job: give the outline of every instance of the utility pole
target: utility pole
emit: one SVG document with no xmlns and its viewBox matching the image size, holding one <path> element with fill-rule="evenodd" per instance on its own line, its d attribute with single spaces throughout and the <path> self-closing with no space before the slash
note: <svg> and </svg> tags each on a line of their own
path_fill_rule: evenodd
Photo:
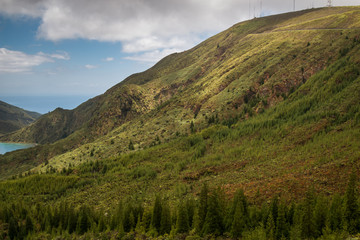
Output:
<svg viewBox="0 0 360 240">
<path fill-rule="evenodd" d="M 293 0 L 293 11 L 295 11 L 295 0 Z"/>
</svg>

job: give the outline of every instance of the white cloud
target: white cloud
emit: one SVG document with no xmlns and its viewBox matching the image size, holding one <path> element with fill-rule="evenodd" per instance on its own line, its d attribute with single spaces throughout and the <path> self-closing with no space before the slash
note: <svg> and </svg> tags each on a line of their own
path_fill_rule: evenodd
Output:
<svg viewBox="0 0 360 240">
<path fill-rule="evenodd" d="M 31 72 L 32 68 L 48 62 L 54 62 L 54 59 L 69 60 L 70 58 L 69 54 L 65 52 L 59 52 L 55 54 L 48 54 L 41 52 L 34 55 L 30 55 L 20 51 L 15 51 L 4 48 L 0 48 L 0 73 L 14 73 L 27 72 Z"/>
<path fill-rule="evenodd" d="M 39 0 L 0 0 L 0 12 L 12 15 L 24 15 L 41 18 L 41 24 L 38 30 L 38 36 L 46 40 L 57 41 L 68 39 L 78 39 L 78 38 L 110 42 L 121 42 L 123 46 L 123 51 L 127 53 L 133 53 L 135 58 L 147 51 L 146 55 L 156 54 L 156 50 L 160 53 L 165 49 L 174 49 L 185 50 L 203 40 L 201 33 L 207 36 L 223 30 L 240 21 L 267 13 L 272 14 L 293 10 L 293 1 L 275 0 L 262 1 L 258 0 L 214 0 L 121 0 Z M 318 7 L 327 5 L 327 0 L 305 0 L 296 2 L 296 10 L 312 7 Z M 359 0 L 333 0 L 333 5 L 354 5 L 359 4 Z"/>
<path fill-rule="evenodd" d="M 112 57 L 108 57 L 103 60 L 104 61 L 109 62 L 114 61 L 114 58 Z"/>
<path fill-rule="evenodd" d="M 88 64 L 84 66 L 86 67 L 85 68 L 89 69 L 89 70 L 97 68 L 99 66 L 93 65 Z"/>
<path fill-rule="evenodd" d="M 15 51 L 9 50 L 5 48 L 0 48 L 0 73 L 9 73 L 30 72 L 32 68 L 33 67 L 38 66 L 46 62 L 53 62 L 53 60 L 48 56 L 42 53 L 39 53 L 35 55 L 29 55 L 19 51 Z"/>
<path fill-rule="evenodd" d="M 150 51 L 139 54 L 132 56 L 125 57 L 124 59 L 135 61 L 145 62 L 149 62 L 153 63 L 157 62 L 163 58 L 168 55 L 180 51 L 177 49 L 161 49 L 163 50 L 158 50 Z"/>
<path fill-rule="evenodd" d="M 49 55 L 52 59 L 53 58 L 61 60 L 70 60 L 70 55 L 66 52 L 62 51 L 58 51 L 57 53 Z"/>
</svg>

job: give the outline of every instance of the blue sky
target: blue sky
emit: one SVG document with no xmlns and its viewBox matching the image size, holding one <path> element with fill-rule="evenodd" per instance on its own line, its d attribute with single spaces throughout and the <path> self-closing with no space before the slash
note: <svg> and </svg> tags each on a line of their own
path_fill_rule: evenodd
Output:
<svg viewBox="0 0 360 240">
<path fill-rule="evenodd" d="M 72 108 L 89 98 L 101 94 L 130 75 L 145 70 L 170 53 L 183 51 L 192 47 L 209 37 L 241 21 L 258 16 L 293 11 L 293 0 L 286 1 L 280 0 L 167 0 L 76 0 L 0 0 L 0 99 L 19 106 L 44 113 L 57 107 Z M 327 0 L 296 0 L 296 10 L 327 5 Z M 333 5 L 359 5 L 360 0 L 333 0 Z M 29 105 L 31 97 L 38 100 L 39 107 L 35 101 Z"/>
</svg>

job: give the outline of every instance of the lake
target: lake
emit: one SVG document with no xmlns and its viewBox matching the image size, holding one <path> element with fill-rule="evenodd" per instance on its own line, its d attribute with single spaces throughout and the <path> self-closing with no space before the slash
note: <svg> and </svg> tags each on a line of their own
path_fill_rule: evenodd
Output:
<svg viewBox="0 0 360 240">
<path fill-rule="evenodd" d="M 14 143 L 1 143 L 0 141 L 0 154 L 5 154 L 3 153 L 9 152 L 20 149 L 24 149 L 27 148 L 32 147 L 35 145 L 33 144 Z"/>
</svg>

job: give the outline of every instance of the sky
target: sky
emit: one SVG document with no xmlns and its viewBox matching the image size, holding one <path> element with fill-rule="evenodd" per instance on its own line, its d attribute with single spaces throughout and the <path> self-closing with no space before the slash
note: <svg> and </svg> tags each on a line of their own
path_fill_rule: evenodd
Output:
<svg viewBox="0 0 360 240">
<path fill-rule="evenodd" d="M 0 99 L 14 105 L 43 113 L 50 111 L 58 107 L 73 108 L 87 99 L 103 93 L 109 88 L 125 79 L 129 75 L 146 70 L 167 55 L 189 49 L 211 36 L 224 30 L 239 22 L 256 17 L 294 11 L 294 0 L 0 0 Z M 295 10 L 327 6 L 327 0 L 295 0 Z M 360 0 L 332 0 L 333 6 L 360 5 Z"/>
</svg>

